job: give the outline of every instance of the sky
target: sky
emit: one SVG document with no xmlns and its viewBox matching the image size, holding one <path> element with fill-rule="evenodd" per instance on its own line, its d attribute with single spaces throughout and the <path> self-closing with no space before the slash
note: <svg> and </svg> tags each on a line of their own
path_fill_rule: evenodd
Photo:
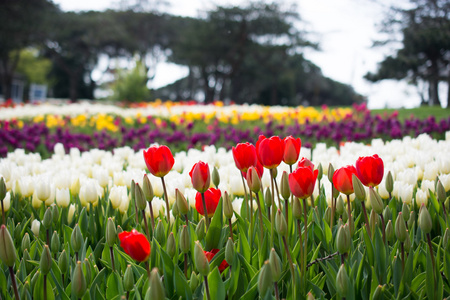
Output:
<svg viewBox="0 0 450 300">
<path fill-rule="evenodd" d="M 367 97 L 369 108 L 384 108 L 415 107 L 420 104 L 420 98 L 416 87 L 409 85 L 403 81 L 386 80 L 378 83 L 367 82 L 363 77 L 368 72 L 375 72 L 378 64 L 384 57 L 395 53 L 395 46 L 372 47 L 374 40 L 381 40 L 386 37 L 379 33 L 379 26 L 391 4 L 396 4 L 400 1 L 389 0 L 302 0 L 296 2 L 300 15 L 303 21 L 300 28 L 308 32 L 307 39 L 319 43 L 320 51 L 310 50 L 305 50 L 305 57 L 313 62 L 321 68 L 324 75 L 341 82 L 352 85 L 357 92 Z M 198 17 L 201 13 L 213 8 L 215 3 L 239 5 L 247 0 L 224 0 L 220 1 L 204 0 L 167 0 L 168 5 L 161 8 L 161 10 L 176 15 Z M 154 88 L 160 87 L 173 82 L 187 75 L 187 68 L 163 62 L 158 64 L 155 77 L 150 86 Z M 116 8 L 117 0 L 54 0 L 64 11 L 101 10 L 109 8 Z M 441 102 L 445 97 L 447 88 L 441 84 Z"/>
</svg>

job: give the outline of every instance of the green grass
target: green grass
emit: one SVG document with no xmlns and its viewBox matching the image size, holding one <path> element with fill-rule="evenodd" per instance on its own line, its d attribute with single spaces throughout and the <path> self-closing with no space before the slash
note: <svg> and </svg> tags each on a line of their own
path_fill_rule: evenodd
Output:
<svg viewBox="0 0 450 300">
<path fill-rule="evenodd" d="M 372 110 L 372 114 L 391 114 L 398 110 L 398 117 L 400 121 L 404 121 L 406 119 L 410 118 L 412 115 L 420 119 L 425 119 L 433 115 L 436 119 L 438 121 L 442 119 L 450 117 L 450 109 L 446 109 L 438 107 L 431 107 L 426 106 L 422 107 L 408 109 L 380 109 Z"/>
</svg>

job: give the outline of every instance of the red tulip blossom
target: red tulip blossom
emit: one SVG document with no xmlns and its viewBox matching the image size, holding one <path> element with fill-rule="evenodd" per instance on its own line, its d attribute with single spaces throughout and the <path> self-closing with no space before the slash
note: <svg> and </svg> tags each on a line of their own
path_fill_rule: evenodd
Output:
<svg viewBox="0 0 450 300">
<path fill-rule="evenodd" d="M 129 255 L 135 260 L 141 262 L 146 261 L 150 255 L 150 251 L 151 249 L 150 244 L 146 236 L 134 229 L 130 232 L 125 231 L 118 234 L 118 236 L 120 241 L 120 245 L 128 255 Z"/>
<path fill-rule="evenodd" d="M 384 173 L 384 164 L 382 159 L 376 154 L 372 156 L 359 157 L 356 162 L 356 171 L 357 175 L 360 180 L 365 186 L 372 187 L 379 185 L 382 180 Z"/>
<path fill-rule="evenodd" d="M 214 214 L 218 204 L 221 197 L 221 191 L 218 189 L 214 188 L 210 188 L 204 192 L 206 207 L 208 215 L 208 217 L 212 217 Z M 201 193 L 197 192 L 195 199 L 196 200 L 195 205 L 196 209 L 198 213 L 204 216 L 204 211 Z"/>
<path fill-rule="evenodd" d="M 193 187 L 200 193 L 204 192 L 209 188 L 210 184 L 210 172 L 208 164 L 201 161 L 200 161 L 194 165 L 189 173 Z"/>
<path fill-rule="evenodd" d="M 257 166 L 254 166 L 256 169 L 260 179 L 261 179 L 264 173 L 264 168 L 259 161 L 258 159 L 256 165 Z M 246 179 L 247 179 L 247 177 L 248 169 L 247 172 L 242 172 L 243 177 Z"/>
<path fill-rule="evenodd" d="M 301 148 L 301 139 L 299 138 L 296 139 L 291 136 L 290 136 L 283 138 L 284 146 L 284 153 L 283 160 L 286 164 L 291 165 L 292 165 L 298 160 Z"/>
<path fill-rule="evenodd" d="M 248 143 L 240 143 L 235 146 L 237 147 L 232 147 L 232 152 L 235 163 L 237 168 L 242 172 L 247 172 L 248 168 L 251 166 L 256 166 L 257 160 L 256 150 L 255 146 L 247 142 Z"/>
<path fill-rule="evenodd" d="M 313 170 L 309 167 L 299 167 L 293 172 L 289 176 L 289 186 L 293 195 L 301 199 L 305 199 L 311 196 L 314 190 L 314 188 L 318 174 L 318 170 Z"/>
<path fill-rule="evenodd" d="M 270 169 L 276 168 L 280 164 L 283 159 L 284 153 L 284 142 L 277 136 L 273 136 L 267 139 L 265 136 L 261 135 L 256 145 L 256 149 L 259 161 L 265 168 Z"/>
<path fill-rule="evenodd" d="M 304 167 L 310 168 L 313 172 L 314 170 L 314 164 L 308 159 L 304 157 L 299 161 L 299 162 L 297 166 L 297 168 Z"/>
<path fill-rule="evenodd" d="M 209 262 L 213 259 L 213 257 L 221 250 L 217 249 L 213 249 L 210 251 L 204 251 L 205 255 L 207 258 Z M 228 266 L 229 266 L 225 259 L 223 260 L 219 266 L 218 267 L 218 268 L 221 274 Z"/>
<path fill-rule="evenodd" d="M 146 165 L 148 169 L 154 176 L 159 177 L 164 177 L 172 168 L 174 164 L 174 158 L 170 150 L 167 146 L 164 145 L 160 146 L 153 146 L 149 148 L 143 152 Z"/>
<path fill-rule="evenodd" d="M 338 191 L 346 195 L 349 195 L 355 192 L 354 191 L 352 180 L 352 176 L 353 174 L 357 175 L 356 170 L 354 166 L 352 165 L 347 165 L 349 166 L 345 166 L 338 169 L 334 172 L 332 180 L 335 187 Z"/>
</svg>

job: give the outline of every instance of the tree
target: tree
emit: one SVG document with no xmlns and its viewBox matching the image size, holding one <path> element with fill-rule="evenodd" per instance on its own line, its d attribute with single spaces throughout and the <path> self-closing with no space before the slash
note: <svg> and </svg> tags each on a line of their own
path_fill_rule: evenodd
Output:
<svg viewBox="0 0 450 300">
<path fill-rule="evenodd" d="M 20 58 L 21 50 L 29 46 L 39 46 L 46 36 L 48 28 L 46 21 L 57 9 L 52 2 L 45 0 L 2 0 L 0 3 L 0 18 L 1 22 L 0 31 L 0 74 L 4 97 L 11 98 L 11 88 L 13 76 L 15 72 Z"/>
<path fill-rule="evenodd" d="M 113 100 L 123 100 L 129 102 L 137 102 L 141 101 L 148 100 L 150 93 L 146 85 L 147 81 L 147 76 L 146 69 L 142 63 L 142 62 L 138 60 L 135 67 L 131 71 L 119 70 L 116 73 L 117 75 L 115 80 L 112 85 L 113 91 L 114 91 Z"/>
<path fill-rule="evenodd" d="M 429 105 L 439 105 L 439 82 L 445 81 L 450 85 L 450 71 L 447 70 L 450 62 L 450 2 L 443 0 L 409 0 L 414 8 L 406 9 L 392 8 L 393 13 L 386 22 L 385 31 L 398 23 L 400 27 L 399 30 L 402 36 L 401 47 L 394 56 L 388 56 L 381 62 L 377 71 L 375 74 L 369 73 L 365 76 L 368 80 L 375 81 L 386 79 L 397 79 L 395 80 L 408 79 L 413 84 L 417 86 L 420 80 L 428 83 L 428 99 L 423 101 L 428 101 Z M 450 107 L 450 87 L 447 99 L 447 107 Z"/>
</svg>

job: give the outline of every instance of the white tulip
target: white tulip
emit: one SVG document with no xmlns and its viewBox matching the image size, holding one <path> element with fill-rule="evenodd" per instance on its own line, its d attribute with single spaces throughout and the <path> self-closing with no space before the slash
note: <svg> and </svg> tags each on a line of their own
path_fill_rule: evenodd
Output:
<svg viewBox="0 0 450 300">
<path fill-rule="evenodd" d="M 5 212 L 9 211 L 11 203 L 11 197 L 10 192 L 7 192 L 4 199 L 3 200 L 3 207 Z"/>
<path fill-rule="evenodd" d="M 32 199 L 32 207 L 35 209 L 39 209 L 42 205 L 43 202 L 36 196 L 36 191 L 34 194 L 33 192 Z"/>
<path fill-rule="evenodd" d="M 68 215 L 68 223 L 70 224 L 72 221 L 74 216 L 75 210 L 75 206 L 76 205 L 72 204 L 69 206 Z"/>
<path fill-rule="evenodd" d="M 92 179 L 89 179 L 81 185 L 79 194 L 80 200 L 83 206 L 89 206 L 87 205 L 91 203 L 94 204 L 98 199 L 99 195 L 97 190 L 96 181 Z"/>
<path fill-rule="evenodd" d="M 57 156 L 62 157 L 65 155 L 65 151 L 64 146 L 62 143 L 56 143 L 54 146 L 54 152 Z"/>
<path fill-rule="evenodd" d="M 123 201 L 127 201 L 128 197 L 127 192 L 127 188 L 124 186 L 113 186 L 110 191 L 109 196 L 113 209 L 118 209 Z"/>
<path fill-rule="evenodd" d="M 39 221 L 35 219 L 35 220 L 32 221 L 31 225 L 31 229 L 33 233 L 35 236 L 39 236 L 40 226 L 41 225 L 40 221 Z"/>
<path fill-rule="evenodd" d="M 44 202 L 48 200 L 50 198 L 51 194 L 50 184 L 48 179 L 47 178 L 43 178 L 39 180 L 36 186 L 36 195 L 38 199 Z"/>
<path fill-rule="evenodd" d="M 434 180 L 438 174 L 438 166 L 436 162 L 432 162 L 426 165 L 425 164 L 423 179 L 426 180 Z"/>
<path fill-rule="evenodd" d="M 120 205 L 118 209 L 119 209 L 120 213 L 124 214 L 125 213 L 126 213 L 129 207 L 129 205 L 130 201 L 128 197 L 124 198 L 123 198 Z"/>
<path fill-rule="evenodd" d="M 70 202 L 70 195 L 69 190 L 68 188 L 64 188 L 62 189 L 56 189 L 56 202 L 58 205 L 59 206 L 65 208 L 69 206 Z"/>
<path fill-rule="evenodd" d="M 427 192 L 424 191 L 420 189 L 418 189 L 416 193 L 416 205 L 419 209 L 423 203 L 424 204 L 427 205 L 428 201 L 428 197 Z"/>
<path fill-rule="evenodd" d="M 401 187 L 399 187 L 399 191 L 398 192 L 400 200 L 410 205 L 412 200 L 413 187 L 414 189 L 413 185 L 403 183 Z"/>
<path fill-rule="evenodd" d="M 444 174 L 446 175 L 441 175 L 440 174 L 439 179 L 443 185 L 446 192 L 448 192 L 450 189 L 450 174 Z"/>
</svg>

